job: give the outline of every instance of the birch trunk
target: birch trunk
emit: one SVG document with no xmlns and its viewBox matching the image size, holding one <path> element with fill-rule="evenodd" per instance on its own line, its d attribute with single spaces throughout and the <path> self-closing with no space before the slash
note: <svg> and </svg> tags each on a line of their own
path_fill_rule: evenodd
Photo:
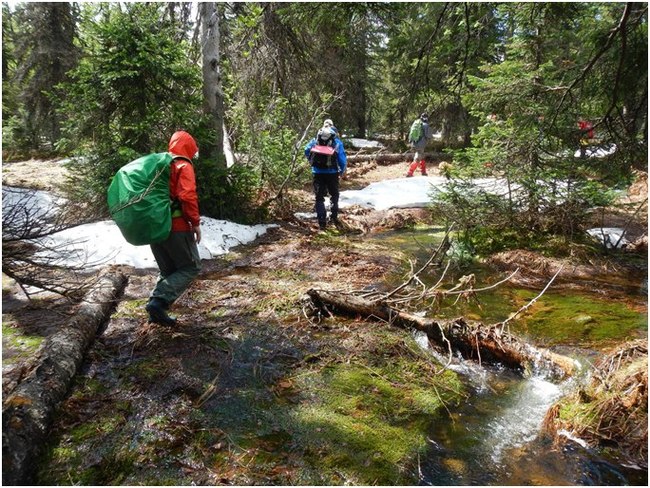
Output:
<svg viewBox="0 0 650 488">
<path fill-rule="evenodd" d="M 222 167 L 226 166 L 223 149 L 224 98 L 222 89 L 220 67 L 220 21 L 219 4 L 215 2 L 199 2 L 201 31 L 202 69 L 203 83 L 204 112 L 210 117 L 211 134 L 212 138 L 209 142 L 203 140 L 200 147 L 205 148 L 206 156 L 215 159 Z"/>
</svg>

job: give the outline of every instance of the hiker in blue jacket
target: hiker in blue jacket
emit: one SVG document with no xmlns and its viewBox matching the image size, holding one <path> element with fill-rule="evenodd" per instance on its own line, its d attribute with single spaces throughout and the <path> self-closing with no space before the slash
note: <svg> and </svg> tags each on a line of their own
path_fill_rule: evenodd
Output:
<svg viewBox="0 0 650 488">
<path fill-rule="evenodd" d="M 305 155 L 310 162 L 312 169 L 315 198 L 315 208 L 320 229 L 325 229 L 327 222 L 324 200 L 327 193 L 329 193 L 331 206 L 330 211 L 331 224 L 338 225 L 339 178 L 343 177 L 347 164 L 347 158 L 342 142 L 337 136 L 336 130 L 333 128 L 333 124 L 328 124 L 319 129 L 317 136 L 308 143 L 305 149 Z"/>
</svg>

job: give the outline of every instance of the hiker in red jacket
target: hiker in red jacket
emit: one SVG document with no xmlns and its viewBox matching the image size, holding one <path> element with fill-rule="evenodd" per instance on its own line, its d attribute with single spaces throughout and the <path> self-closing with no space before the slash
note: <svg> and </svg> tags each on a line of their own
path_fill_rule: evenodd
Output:
<svg viewBox="0 0 650 488">
<path fill-rule="evenodd" d="M 593 125 L 590 121 L 583 119 L 578 119 L 578 127 L 580 134 L 580 138 L 579 142 L 580 148 L 580 157 L 585 159 L 587 149 L 591 141 L 594 137 Z"/>
<path fill-rule="evenodd" d="M 172 228 L 169 237 L 161 243 L 151 244 L 151 249 L 160 271 L 160 276 L 146 306 L 150 321 L 171 327 L 176 324 L 176 319 L 167 314 L 169 307 L 189 286 L 200 270 L 201 264 L 197 245 L 201 239 L 200 217 L 194 169 L 191 160 L 198 155 L 198 147 L 193 137 L 185 131 L 178 131 L 171 136 L 168 150 L 174 157 L 170 169 L 170 197 L 172 201 Z"/>
</svg>

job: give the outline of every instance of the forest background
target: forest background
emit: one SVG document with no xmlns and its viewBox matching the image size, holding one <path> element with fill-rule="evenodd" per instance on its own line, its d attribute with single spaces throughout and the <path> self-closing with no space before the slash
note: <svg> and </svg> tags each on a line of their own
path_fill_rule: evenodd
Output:
<svg viewBox="0 0 650 488">
<path fill-rule="evenodd" d="M 634 169 L 645 169 L 647 162 L 647 3 L 468 3 L 446 2 L 418 3 L 238 3 L 48 3 L 2 4 L 3 154 L 4 161 L 37 155 L 72 156 L 67 192 L 91 220 L 106 214 L 104 194 L 117 168 L 141 155 L 164 150 L 170 133 L 181 127 L 195 135 L 201 147 L 197 170 L 202 214 L 247 223 L 286 211 L 292 204 L 287 192 L 310 179 L 300 151 L 324 116 L 332 117 L 343 135 L 380 139 L 398 150 L 405 150 L 409 124 L 421 111 L 429 114 L 432 128 L 443 136 L 440 146 L 452 154 L 456 187 L 462 189 L 464 178 L 498 174 L 522 191 L 505 199 L 474 192 L 459 191 L 440 204 L 446 219 L 455 221 L 468 243 L 495 250 L 560 236 L 563 243 L 583 235 L 577 231 L 587 209 L 612 202 L 612 190 L 629 184 Z M 615 155 L 603 160 L 573 157 L 585 135 L 576 124 L 581 119 L 591 121 L 596 135 L 589 143 L 616 149 Z M 237 164 L 227 167 L 223 149 L 224 136 L 237 156 Z M 558 195 L 557 181 L 567 185 Z M 497 123 L 485 123 L 493 113 Z"/>
<path fill-rule="evenodd" d="M 312 204 L 310 168 L 302 150 L 326 117 L 333 119 L 349 149 L 352 136 L 380 141 L 402 163 L 410 159 L 406 138 L 411 122 L 425 111 L 439 139 L 430 146 L 438 156 L 432 172 L 447 176 L 446 190 L 422 213 L 442 230 L 454 225 L 452 261 L 463 256 L 496 257 L 509 248 L 539 274 L 542 289 L 558 263 L 570 262 L 563 284 L 611 294 L 621 277 L 638 291 L 647 281 L 647 189 L 635 201 L 625 200 L 634 180 L 647 187 L 647 3 L 587 2 L 230 3 L 132 2 L 111 3 L 15 2 L 2 4 L 2 163 L 67 161 L 61 182 L 66 212 L 51 219 L 26 202 L 3 212 L 3 275 L 14 279 L 29 300 L 27 284 L 77 299 L 84 291 L 74 268 L 41 270 L 33 258 L 39 238 L 62 229 L 108 219 L 105 194 L 115 170 L 139 156 L 165 150 L 170 134 L 181 127 L 196 136 L 201 149 L 195 162 L 202 216 L 242 223 L 279 222 L 276 234 L 236 255 L 205 261 L 205 270 L 176 308 L 184 321 L 181 331 L 163 331 L 147 323 L 143 303 L 156 275 L 131 272 L 124 293 L 53 429 L 39 473 L 23 463 L 44 484 L 147 484 L 164 479 L 171 484 L 410 484 L 421 479 L 419 454 L 426 451 L 431 415 L 463 400 L 461 385 L 448 369 L 441 376 L 404 333 L 367 321 L 330 319 L 317 326 L 307 315 L 302 296 L 307 288 L 347 285 L 363 291 L 407 262 L 368 242 L 386 214 L 344 211 L 342 220 L 362 226 L 317 234 L 295 216 Z M 634 463 L 647 465 L 647 431 L 630 433 L 630 428 L 647 425 L 647 328 L 637 322 L 647 310 L 647 300 L 625 317 L 643 339 L 632 346 L 639 370 L 622 369 L 619 396 L 578 392 L 578 401 L 609 406 L 607 418 L 620 419 L 616 435 Z M 62 323 L 75 303 L 45 301 L 37 319 L 18 301 L 3 300 L 3 357 L 30 358 L 3 369 L 3 396 L 32 370 L 36 340 L 24 347 L 24 333 L 67 332 Z M 595 243 L 584 230 L 635 221 L 634 237 L 646 242 L 619 252 Z M 572 330 L 590 332 L 593 323 L 580 298 L 579 311 L 564 312 Z M 239 463 L 250 447 L 269 452 L 280 446 L 276 459 Z M 498 180 L 507 190 L 496 196 L 475 183 Z M 145 415 L 158 431 L 159 439 L 141 435 Z M 336 421 L 320 423 L 318 414 L 343 411 Z M 3 205 L 12 189 L 3 164 Z M 363 416 L 349 392 L 363 392 Z M 552 478 L 541 484 L 571 484 L 576 478 Z M 521 484 L 532 484 L 527 459 Z M 589 121 L 595 135 L 579 128 L 579 121 Z M 594 429 L 596 441 L 612 437 Z M 634 408 L 641 420 L 618 409 Z M 363 167 L 351 158 L 350 173 Z M 611 330 L 623 335 L 620 320 Z M 629 395 L 630 380 L 639 395 Z"/>
</svg>

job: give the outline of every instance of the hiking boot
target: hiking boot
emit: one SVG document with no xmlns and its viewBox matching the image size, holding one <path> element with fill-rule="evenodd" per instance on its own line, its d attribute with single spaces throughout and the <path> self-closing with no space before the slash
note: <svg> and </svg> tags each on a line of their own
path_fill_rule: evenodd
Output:
<svg viewBox="0 0 650 488">
<path fill-rule="evenodd" d="M 326 228 L 326 221 L 319 221 L 319 229 L 321 230 L 325 230 Z"/>
<path fill-rule="evenodd" d="M 330 219 L 330 223 L 333 225 L 338 227 L 340 224 L 340 222 L 337 217 L 333 216 Z"/>
<path fill-rule="evenodd" d="M 425 172 L 422 172 L 422 176 L 428 176 L 428 174 L 425 170 Z"/>
<path fill-rule="evenodd" d="M 169 326 L 176 326 L 176 319 L 168 315 L 166 311 L 168 304 L 163 300 L 156 297 L 152 297 L 149 301 L 146 306 L 146 310 L 149 314 L 149 321 L 155 323 L 162 325 Z"/>
<path fill-rule="evenodd" d="M 409 173 L 408 173 L 404 176 L 409 177 L 413 177 L 413 174 Z"/>
</svg>

